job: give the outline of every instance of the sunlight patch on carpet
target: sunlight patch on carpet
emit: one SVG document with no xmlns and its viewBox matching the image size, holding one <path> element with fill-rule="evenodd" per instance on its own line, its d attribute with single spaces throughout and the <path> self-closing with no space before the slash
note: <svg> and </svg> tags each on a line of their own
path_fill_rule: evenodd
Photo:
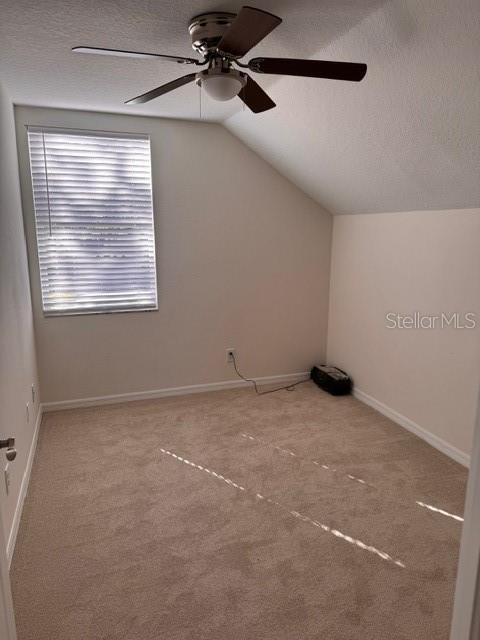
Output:
<svg viewBox="0 0 480 640">
<path fill-rule="evenodd" d="M 295 518 L 313 526 L 363 550 L 370 552 L 385 561 L 392 563 L 396 566 L 406 568 L 405 564 L 400 560 L 394 558 L 389 554 L 363 542 L 325 524 L 313 519 L 274 500 L 257 492 L 254 492 L 238 484 L 223 475 L 204 466 L 195 463 L 175 453 L 160 447 L 161 453 L 170 457 L 184 464 L 207 474 L 211 477 L 215 478 L 240 491 L 246 491 L 254 495 L 256 499 L 264 501 L 269 504 L 274 505 Z"/>
</svg>

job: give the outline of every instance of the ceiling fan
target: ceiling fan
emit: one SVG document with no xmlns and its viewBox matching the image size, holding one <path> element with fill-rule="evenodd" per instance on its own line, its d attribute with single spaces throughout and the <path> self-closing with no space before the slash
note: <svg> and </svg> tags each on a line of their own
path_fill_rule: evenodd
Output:
<svg viewBox="0 0 480 640">
<path fill-rule="evenodd" d="M 238 14 L 219 12 L 204 13 L 192 19 L 188 27 L 192 40 L 192 48 L 202 56 L 202 60 L 191 58 L 159 54 L 80 46 L 75 47 L 71 50 L 77 53 L 84 53 L 139 58 L 154 58 L 172 61 L 183 64 L 199 66 L 208 65 L 206 69 L 180 77 L 127 101 L 126 104 L 137 104 L 149 101 L 193 81 L 202 87 L 213 99 L 221 101 L 229 100 L 237 95 L 254 113 L 263 112 L 276 106 L 274 102 L 252 77 L 234 66 L 257 73 L 276 74 L 353 81 L 361 81 L 367 72 L 367 65 L 360 63 L 261 57 L 253 58 L 246 64 L 239 62 L 241 58 L 282 22 L 281 18 L 259 9 L 244 6 Z"/>
</svg>

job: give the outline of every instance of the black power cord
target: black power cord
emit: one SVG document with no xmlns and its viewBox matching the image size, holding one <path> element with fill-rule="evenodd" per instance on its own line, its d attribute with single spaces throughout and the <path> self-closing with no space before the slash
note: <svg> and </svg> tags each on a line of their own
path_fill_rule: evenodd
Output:
<svg viewBox="0 0 480 640">
<path fill-rule="evenodd" d="M 253 384 L 255 392 L 258 396 L 274 393 L 283 390 L 293 391 L 296 386 L 303 384 L 309 381 L 309 379 L 299 381 L 292 384 L 269 390 L 263 391 L 259 391 L 258 388 L 257 383 L 254 379 L 250 379 L 242 375 L 238 369 L 236 361 L 235 354 L 231 350 L 230 354 L 235 371 L 240 378 L 245 381 Z"/>
</svg>

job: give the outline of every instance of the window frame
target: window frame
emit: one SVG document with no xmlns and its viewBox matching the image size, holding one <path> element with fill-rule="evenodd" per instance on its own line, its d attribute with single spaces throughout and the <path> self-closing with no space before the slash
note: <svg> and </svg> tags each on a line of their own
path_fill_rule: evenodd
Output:
<svg viewBox="0 0 480 640">
<path fill-rule="evenodd" d="M 27 151 L 34 223 L 34 239 L 36 262 L 37 267 L 41 310 L 44 318 L 76 316 L 105 315 L 127 313 L 135 313 L 158 312 L 159 305 L 158 271 L 157 248 L 156 219 L 153 189 L 153 169 L 151 137 L 149 133 L 117 131 L 48 125 L 26 124 L 27 138 Z M 150 182 L 150 198 L 152 210 L 153 263 L 154 267 L 155 290 L 155 306 L 142 308 L 143 307 L 104 308 L 53 310 L 45 310 L 44 303 L 38 240 L 38 225 L 33 180 L 33 176 L 29 138 L 29 131 L 36 133 L 56 133 L 70 135 L 94 136 L 129 139 L 143 139 L 148 141 L 150 166 L 149 174 Z"/>
</svg>

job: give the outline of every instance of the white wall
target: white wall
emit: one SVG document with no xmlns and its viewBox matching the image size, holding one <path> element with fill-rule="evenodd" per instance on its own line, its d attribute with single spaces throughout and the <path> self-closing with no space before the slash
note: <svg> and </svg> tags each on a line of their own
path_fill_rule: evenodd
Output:
<svg viewBox="0 0 480 640">
<path fill-rule="evenodd" d="M 254 377 L 307 371 L 315 360 L 325 357 L 332 217 L 219 125 L 106 114 L 16 107 L 16 112 L 25 217 L 29 239 L 33 301 L 43 398 L 47 402 L 140 391 L 219 381 L 236 378 L 226 360 L 226 348 L 235 346 L 242 371 Z M 159 312 L 43 318 L 41 308 L 33 223 L 33 210 L 25 124 L 65 126 L 79 128 L 150 133 L 151 141 L 159 290 Z"/>
<path fill-rule="evenodd" d="M 17 459 L 9 464 L 11 481 L 10 489 L 7 496 L 3 473 L 7 461 L 3 450 L 0 454 L 0 498 L 1 512 L 6 542 L 12 544 L 13 540 L 11 536 L 15 510 L 20 496 L 21 486 L 33 438 L 39 402 L 38 384 L 35 353 L 35 346 L 27 261 L 20 194 L 13 108 L 9 98 L 0 85 L 0 297 L 0 438 L 12 436 L 16 438 Z M 37 402 L 32 406 L 31 384 L 37 388 Z M 30 403 L 30 417 L 27 424 L 26 402 Z"/>
<path fill-rule="evenodd" d="M 335 218 L 333 235 L 328 348 L 328 360 L 349 371 L 358 389 L 397 412 L 464 453 L 470 454 L 474 427 L 477 390 L 480 378 L 480 209 L 340 216 Z M 476 312 L 477 328 L 473 330 L 437 329 L 387 329 L 385 317 L 387 312 L 412 313 L 416 311 L 427 314 Z"/>
</svg>

